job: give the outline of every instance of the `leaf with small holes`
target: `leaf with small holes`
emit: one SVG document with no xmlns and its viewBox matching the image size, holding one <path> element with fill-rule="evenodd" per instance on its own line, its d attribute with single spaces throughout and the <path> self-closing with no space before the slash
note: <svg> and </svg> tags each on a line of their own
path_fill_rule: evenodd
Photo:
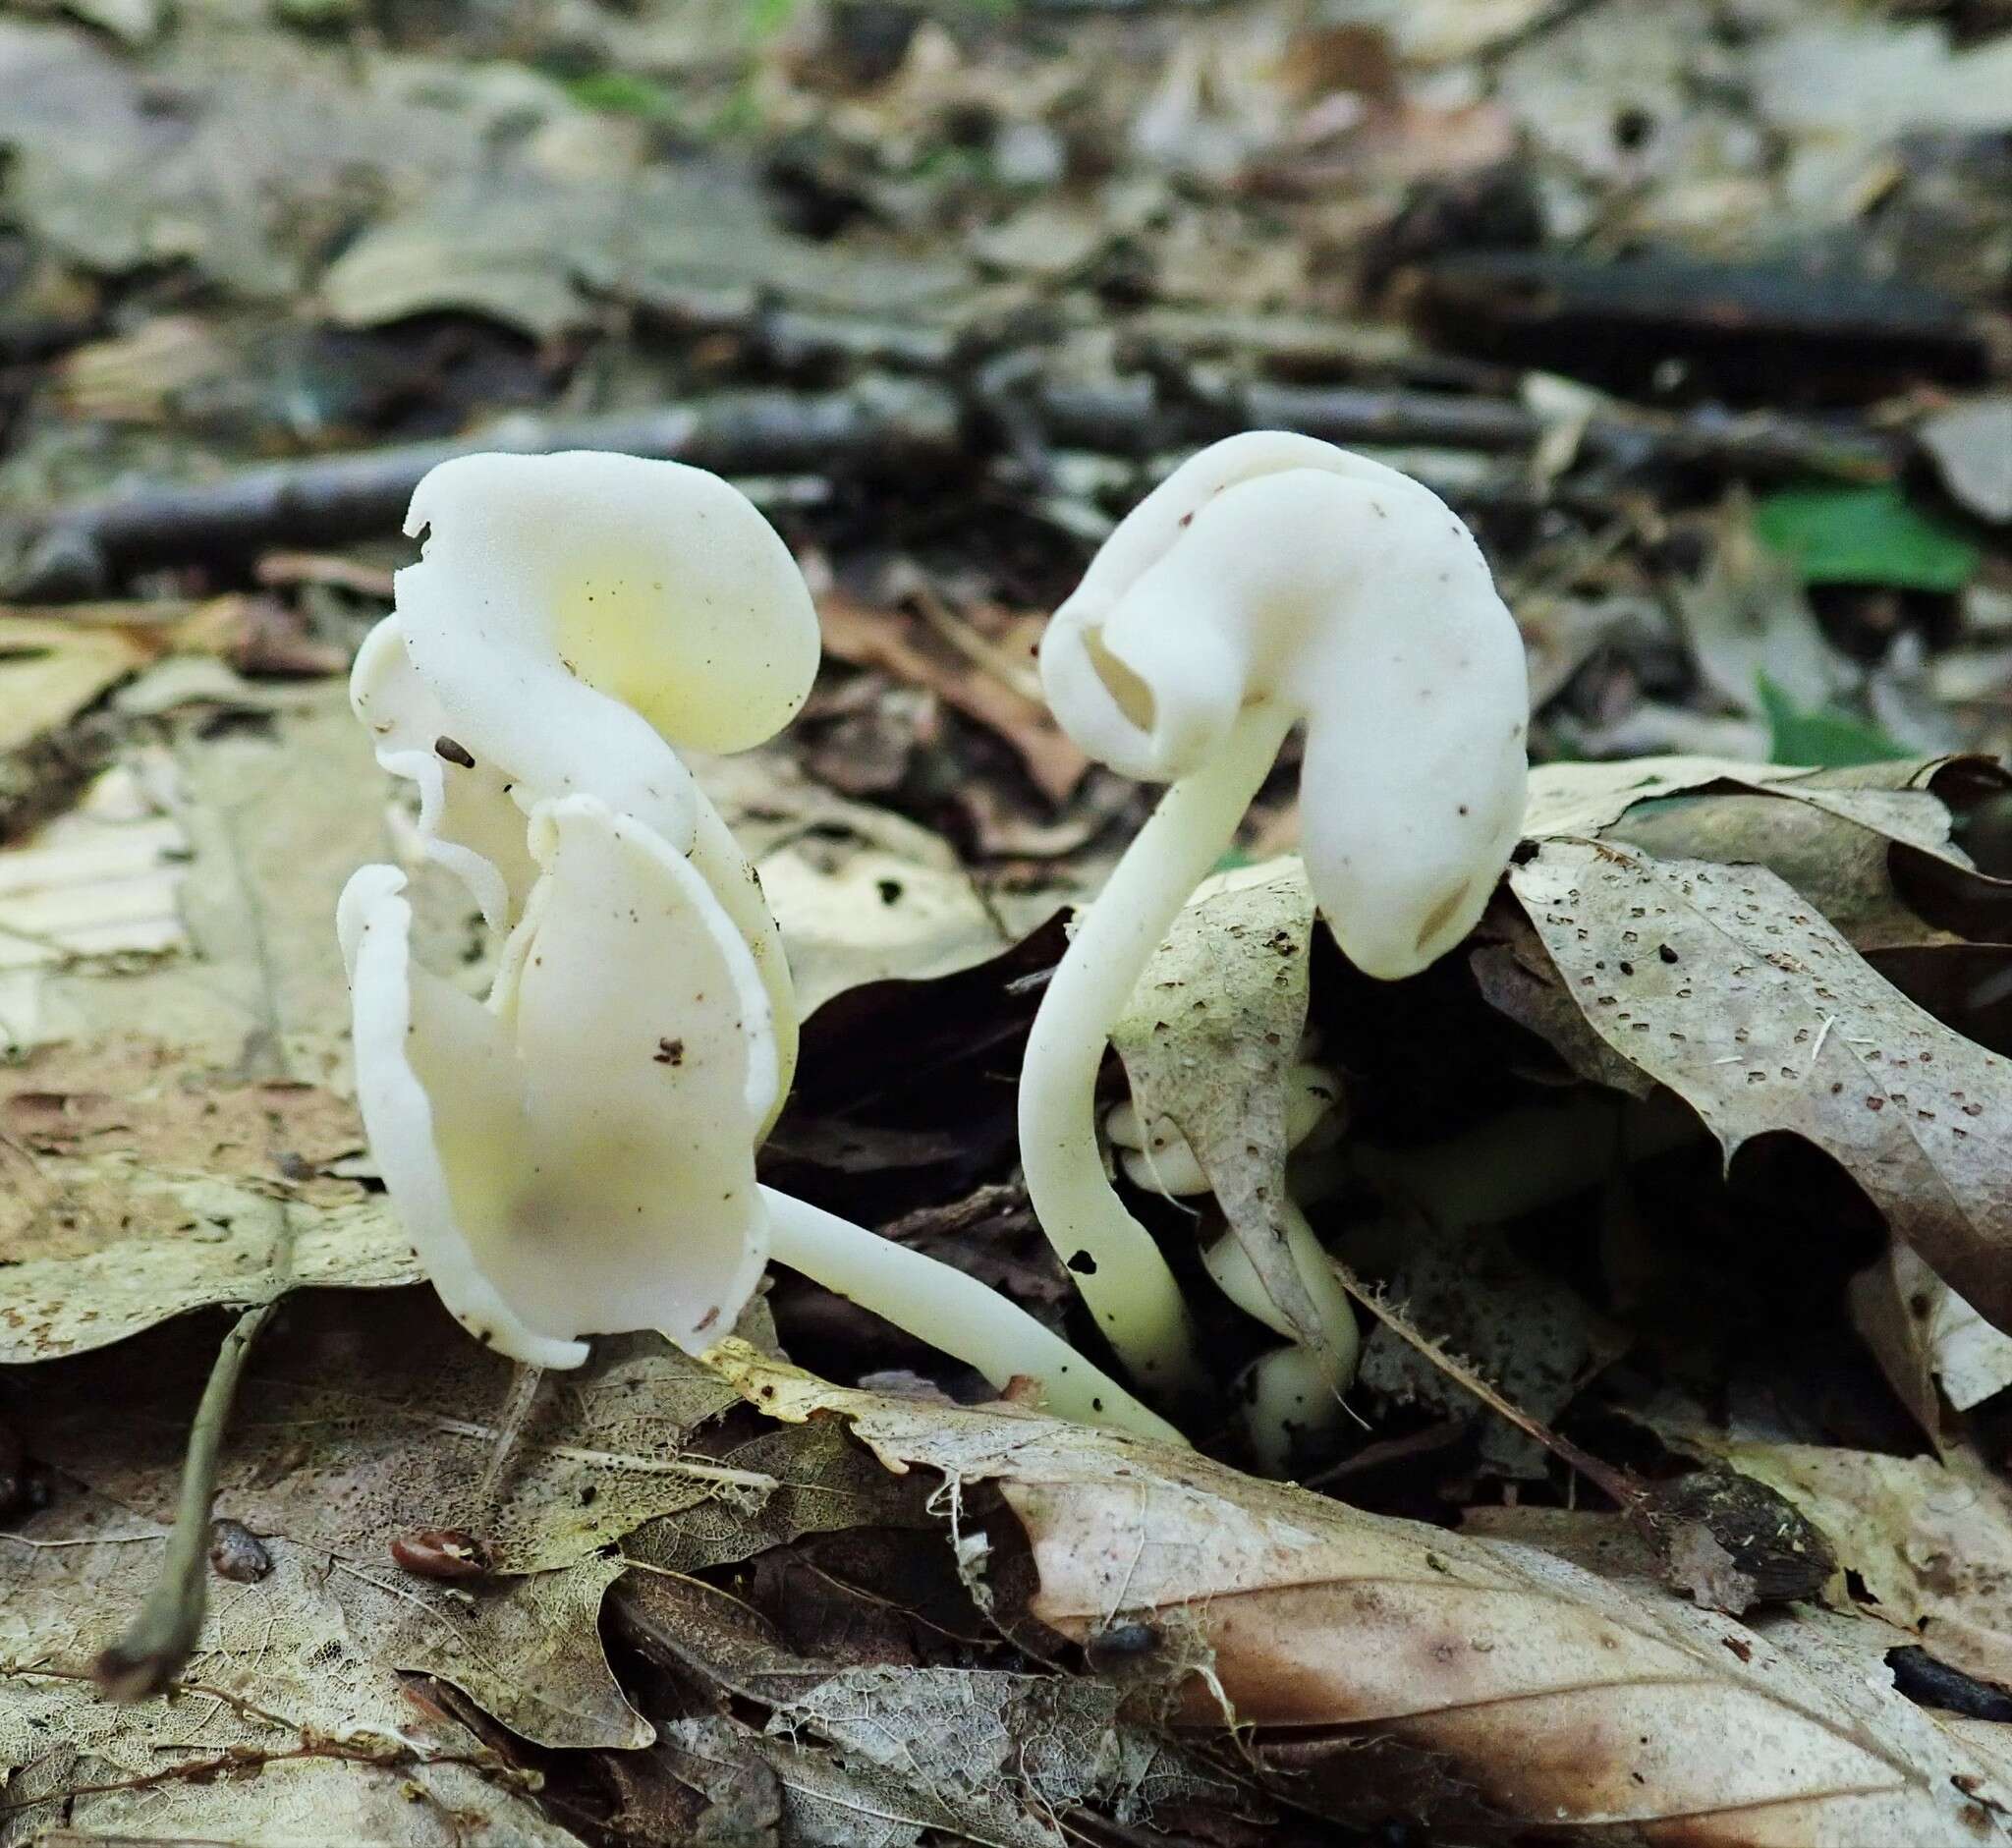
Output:
<svg viewBox="0 0 2012 1848">
<path fill-rule="evenodd" d="M 1637 1069 L 1684 1097 L 1718 1137 L 1728 1160 L 1749 1138 L 1785 1130 L 1817 1145 L 1847 1169 L 1900 1236 L 1995 1324 L 2012 1326 L 2012 1172 L 2002 1156 L 2012 1126 L 2012 1063 L 1946 1028 L 1873 972 L 1809 902 L 1774 874 L 1759 868 L 1667 861 L 1590 842 L 1551 841 L 1512 872 L 1511 884 L 1573 1001 L 1602 1041 Z"/>
</svg>

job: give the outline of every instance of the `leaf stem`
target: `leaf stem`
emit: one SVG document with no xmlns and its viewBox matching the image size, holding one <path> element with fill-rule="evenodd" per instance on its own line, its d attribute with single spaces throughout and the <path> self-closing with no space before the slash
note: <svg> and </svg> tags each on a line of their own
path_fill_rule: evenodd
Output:
<svg viewBox="0 0 2012 1848">
<path fill-rule="evenodd" d="M 274 1299 L 245 1312 L 223 1340 L 193 1423 L 174 1522 L 157 1581 L 134 1622 L 96 1658 L 92 1673 L 109 1699 L 133 1703 L 164 1691 L 176 1678 L 192 1652 L 205 1613 L 209 1527 L 223 1441 L 240 1377 L 255 1339 L 277 1305 Z"/>
</svg>

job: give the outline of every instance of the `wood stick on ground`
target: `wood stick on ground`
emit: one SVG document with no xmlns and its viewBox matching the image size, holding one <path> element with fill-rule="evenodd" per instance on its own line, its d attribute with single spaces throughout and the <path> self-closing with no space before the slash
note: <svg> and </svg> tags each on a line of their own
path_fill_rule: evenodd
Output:
<svg viewBox="0 0 2012 1848">
<path fill-rule="evenodd" d="M 1517 399 L 1361 386 L 1306 386 L 1255 381 L 1200 391 L 1188 402 L 1142 375 L 1090 385 L 1044 382 L 1034 389 L 1034 413 L 1048 441 L 1146 457 L 1208 441 L 1249 426 L 1289 429 L 1346 446 L 1422 446 L 1498 454 L 1531 453 L 1554 421 Z M 1810 473 L 1865 481 L 1891 478 L 1903 457 L 1900 441 L 1851 422 L 1704 407 L 1680 413 L 1614 407 L 1591 416 L 1582 441 L 1585 454 L 1608 466 L 1694 469 L 1733 477 L 1765 479 Z"/>
<path fill-rule="evenodd" d="M 149 483 L 126 493 L 45 508 L 0 528 L 0 558 L 20 561 L 7 575 L 10 595 L 57 600 L 96 594 L 126 571 L 197 559 L 248 557 L 266 547 L 326 545 L 397 533 L 419 479 L 440 462 L 477 449 L 540 453 L 587 447 L 676 459 L 733 476 L 815 470 L 846 473 L 945 455 L 957 441 L 961 410 L 950 392 L 925 382 L 870 376 L 842 391 L 811 395 L 769 389 L 718 394 L 683 405 L 572 420 L 509 418 L 460 438 L 237 470 L 207 483 Z"/>
</svg>

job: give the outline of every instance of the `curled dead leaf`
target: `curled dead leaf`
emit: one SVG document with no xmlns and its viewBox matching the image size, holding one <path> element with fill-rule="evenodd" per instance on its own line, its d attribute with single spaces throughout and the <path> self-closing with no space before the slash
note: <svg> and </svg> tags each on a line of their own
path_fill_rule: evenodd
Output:
<svg viewBox="0 0 2012 1848">
<path fill-rule="evenodd" d="M 2012 1064 L 1947 1029 L 1875 974 L 1807 899 L 1765 868 L 1660 860 L 1602 844 L 1554 840 L 1510 872 L 1510 883 L 1575 1009 L 1610 1052 L 1686 1099 L 1719 1139 L 1728 1159 L 1753 1136 L 1788 1130 L 1822 1148 L 1852 1175 L 1895 1230 L 1998 1326 L 2012 1324 L 2012 1185 L 2003 1162 L 2001 1117 L 2012 1104 Z"/>
<path fill-rule="evenodd" d="M 1184 1725 L 1248 1727 L 1252 1750 L 1292 1767 L 1295 1799 L 1361 1820 L 1403 1808 L 1464 1840 L 1607 1834 L 1660 1843 L 1817 1845 L 2008 1838 L 2002 1771 L 1900 1696 L 1793 1653 L 1765 1633 L 1638 1586 L 1611 1583 L 1532 1546 L 1486 1541 L 1365 1513 L 1288 1485 L 1259 1483 L 1201 1457 L 1003 1408 L 944 1411 L 834 1387 L 734 1343 L 711 1356 L 751 1402 L 787 1421 L 837 1416 L 891 1468 L 940 1471 L 952 1511 L 980 1484 L 994 1484 L 1027 1533 L 1038 1581 L 1027 1607 L 1044 1625 L 1082 1643 L 1127 1621 L 1179 1637 L 1173 1710 Z M 1372 1763 L 1371 1792 L 1350 1787 Z"/>
</svg>

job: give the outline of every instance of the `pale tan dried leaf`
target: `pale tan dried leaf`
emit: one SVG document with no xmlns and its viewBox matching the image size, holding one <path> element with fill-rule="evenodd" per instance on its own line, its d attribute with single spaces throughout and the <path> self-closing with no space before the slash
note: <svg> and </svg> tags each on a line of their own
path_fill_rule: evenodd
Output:
<svg viewBox="0 0 2012 1848">
<path fill-rule="evenodd" d="M 1148 1149 L 1163 1123 L 1192 1149 L 1228 1223 L 1303 1344 L 1332 1358 L 1332 1338 L 1307 1291 L 1286 1242 L 1287 1081 L 1306 1025 L 1314 905 L 1301 862 L 1291 857 L 1211 879 L 1183 910 L 1144 971 L 1110 1037 L 1124 1063 Z"/>
<path fill-rule="evenodd" d="M 516 1606 L 506 1592 L 490 1615 L 455 1607 L 432 1587 L 408 1596 L 362 1583 L 317 1549 L 270 1540 L 273 1572 L 255 1584 L 218 1587 L 180 1696 L 123 1708 L 105 1701 L 83 1670 L 159 1569 L 158 1527 L 65 1481 L 56 1505 L 0 1541 L 0 1764 L 9 1800 L 51 1799 L 0 1818 L 0 1843 L 26 1842 L 62 1815 L 86 1833 L 301 1844 L 352 1840 L 409 1847 L 559 1848 L 575 1839 L 546 1822 L 471 1732 L 408 1696 L 395 1655 L 374 1649 L 384 1626 L 413 1643 L 411 1654 L 462 1654 L 518 1705 L 535 1711 L 540 1697 L 509 1681 L 541 1672 L 548 1706 L 580 1705 L 579 1596 Z M 186 1779 L 176 1769 L 222 1762 L 239 1752 L 275 1757 L 257 1774 Z M 84 1786 L 122 1782 L 130 1788 L 63 1798 Z"/>
<path fill-rule="evenodd" d="M 762 885 L 780 924 L 801 1007 L 807 1014 L 845 989 L 892 977 L 916 980 L 950 974 L 983 961 L 1007 946 L 1006 937 L 968 874 L 961 869 L 930 865 L 869 846 L 837 847 L 828 841 L 809 840 L 764 856 L 758 864 Z"/>
<path fill-rule="evenodd" d="M 184 947 L 187 938 L 177 900 L 190 848 L 186 831 L 133 764 L 121 764 L 99 776 L 74 811 L 56 818 L 19 846 L 0 852 L 0 979 L 5 973 L 97 958 L 156 956 Z M 11 1024 L 0 1006 L 0 1048 L 17 1055 L 39 1038 L 33 1019 Z"/>
<path fill-rule="evenodd" d="M 1497 1834 L 1621 1837 L 1681 1844 L 1817 1844 L 2007 1839 L 2005 1798 L 1981 1764 L 1892 1693 L 1851 1685 L 1784 1652 L 1756 1630 L 1673 1598 L 1616 1586 L 1532 1547 L 1484 1541 L 1361 1512 L 1287 1485 L 1258 1483 L 1202 1458 L 1008 1409 L 933 1410 L 831 1386 L 742 1348 L 718 1352 L 750 1401 L 786 1420 L 837 1415 L 891 1467 L 939 1470 L 953 1513 L 973 1484 L 994 1483 L 1027 1531 L 1038 1579 L 1031 1613 L 1065 1634 L 1087 1640 L 1116 1622 L 1146 1619 L 1196 1667 L 1179 1684 L 1186 1723 L 1299 1730 L 1317 1727 L 1328 1741 L 1429 1759 L 1428 1807 L 1453 1823 L 1456 1840 Z"/>
<path fill-rule="evenodd" d="M 692 1573 L 746 1558 L 808 1534 L 836 1532 L 863 1526 L 886 1527 L 926 1523 L 917 1485 L 892 1480 L 834 1426 L 763 1431 L 761 1435 L 718 1455 L 719 1465 L 772 1481 L 775 1486 L 759 1494 L 707 1495 L 648 1523 L 625 1540 L 624 1557 L 668 1570 Z"/>
<path fill-rule="evenodd" d="M 1938 1385 L 1955 1411 L 1965 1412 L 2012 1385 L 2012 1337 L 1989 1325 L 1970 1303 L 1947 1286 L 1911 1248 L 1895 1242 L 1881 1259 L 1852 1278 L 1849 1293 L 1851 1316 L 1888 1380 L 1929 1437 L 1939 1442 L 1944 1431 Z"/>
<path fill-rule="evenodd" d="M 1657 812 L 1696 812 L 1671 800 L 1711 792 L 1779 798 L 1807 805 L 1887 840 L 1913 847 L 1969 871 L 1970 859 L 1951 844 L 1952 816 L 1948 804 L 1933 792 L 1937 775 L 1956 763 L 1971 765 L 1979 759 L 1939 757 L 1830 770 L 1710 757 L 1677 756 L 1539 765 L 1533 770 L 1524 825 L 1525 839 L 1591 838 L 1625 832 L 1619 825 L 1644 804 L 1657 804 Z M 1737 829 L 1721 826 L 1731 848 L 1727 858 L 1755 859 L 1757 854 L 1740 851 Z M 1690 857 L 1715 857 L 1701 847 Z M 1649 825 L 1646 817 L 1632 817 L 1632 825 Z"/>
<path fill-rule="evenodd" d="M 760 1461 L 724 1461 L 696 1447 L 700 1429 L 736 1402 L 727 1387 L 655 1335 L 600 1339 L 581 1371 L 545 1376 L 492 1494 L 482 1493 L 513 1375 L 510 1365 L 459 1333 L 427 1291 L 406 1291 L 374 1300 L 361 1316 L 355 1303 L 319 1296 L 293 1305 L 284 1338 L 266 1341 L 251 1361 L 220 1471 L 217 1512 L 404 1585 L 389 1548 L 399 1536 L 429 1527 L 475 1534 L 499 1576 L 514 1576 L 575 1566 L 657 1517 L 707 1506 L 723 1524 L 759 1514 L 779 1481 Z M 176 1345 L 160 1360 L 165 1333 L 139 1356 L 128 1348 L 80 1357 L 37 1372 L 35 1393 L 16 1415 L 34 1453 L 163 1526 L 171 1513 L 174 1476 L 200 1377 L 200 1347 Z M 743 1320 L 743 1333 L 760 1340 L 769 1330 L 758 1306 Z"/>
<path fill-rule="evenodd" d="M 1789 1130 L 1821 1147 L 1851 1173 L 1900 1235 L 1996 1324 L 2012 1321 L 2012 1182 L 2001 1156 L 2012 1103 L 2012 1064 L 1942 1026 L 1875 974 L 1807 901 L 1765 868 L 1659 861 L 1608 846 L 1554 840 L 1510 873 L 1510 884 L 1584 1018 L 1614 1052 L 1690 1102 L 1731 1156 L 1751 1136 Z"/>
<path fill-rule="evenodd" d="M 196 1307 L 256 1303 L 274 1288 L 270 1255 L 291 1243 L 289 1285 L 380 1286 L 414 1281 L 419 1269 L 383 1200 L 323 1170 L 363 1144 L 360 1122 L 345 1097 L 349 994 L 331 921 L 335 895 L 356 865 L 383 856 L 384 811 L 370 793 L 385 787 L 338 682 L 308 689 L 303 712 L 279 716 L 267 730 L 177 745 L 174 776 L 152 776 L 190 852 L 176 894 L 187 949 L 142 963 L 69 960 L 36 972 L 36 1045 L 7 1070 L 0 1088 L 0 1161 L 9 1170 L 0 1211 L 0 1362 L 31 1361 L 98 1346 Z M 464 898 L 453 928 L 466 940 Z"/>
<path fill-rule="evenodd" d="M 755 866 L 782 934 L 801 1008 L 807 1016 L 838 992 L 891 976 L 917 980 L 953 973 L 985 961 L 1054 911 L 1053 899 L 1033 893 L 1012 898 L 980 890 L 948 841 L 899 814 L 837 797 L 809 779 L 778 752 L 757 751 L 695 763 L 699 778 Z"/>
<path fill-rule="evenodd" d="M 0 623 L 0 754 L 16 752 L 39 735 L 56 730 L 114 685 L 153 659 L 155 651 L 129 631 L 63 621 L 10 616 Z"/>
</svg>

